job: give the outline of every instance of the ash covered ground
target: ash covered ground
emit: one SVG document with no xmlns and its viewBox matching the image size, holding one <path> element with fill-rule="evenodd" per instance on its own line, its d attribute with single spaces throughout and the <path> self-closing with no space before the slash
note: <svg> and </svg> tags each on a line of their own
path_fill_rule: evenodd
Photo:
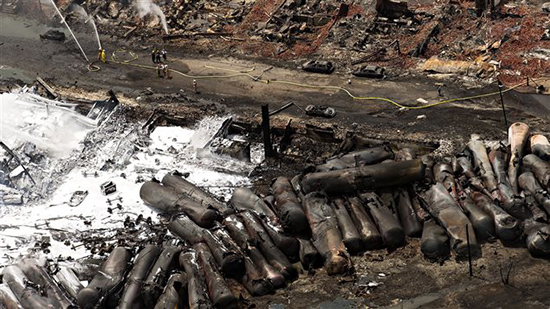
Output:
<svg viewBox="0 0 550 309">
<path fill-rule="evenodd" d="M 520 159 L 533 152 L 548 164 L 548 155 L 534 150 L 533 136 L 550 137 L 549 69 L 550 7 L 541 1 L 508 2 L 478 16 L 474 1 L 406 1 L 407 5 L 374 1 L 163 1 L 159 2 L 89 1 L 83 2 L 55 1 L 79 42 L 79 47 L 49 1 L 2 1 L 0 17 L 1 133 L 4 167 L 0 212 L 0 267 L 4 273 L 0 287 L 1 305 L 19 309 L 15 303 L 53 306 L 154 307 L 160 293 L 174 292 L 166 282 L 177 273 L 187 273 L 187 288 L 175 292 L 179 306 L 199 306 L 188 298 L 202 293 L 204 307 L 213 306 L 212 279 L 203 258 L 207 253 L 188 236 L 173 229 L 174 213 L 184 213 L 197 223 L 189 209 L 164 209 L 139 193 L 143 185 L 177 170 L 200 191 L 208 192 L 221 204 L 236 208 L 232 197 L 238 187 L 250 188 L 280 219 L 271 221 L 256 209 L 254 215 L 272 225 L 278 234 L 306 239 L 332 239 L 323 232 L 317 235 L 312 213 L 301 190 L 293 189 L 306 212 L 314 235 L 297 235 L 282 218 L 273 179 L 313 173 L 332 157 L 367 148 L 386 146 L 395 164 L 430 155 L 443 172 L 455 157 L 467 156 L 484 188 L 488 188 L 486 169 L 475 154 L 463 155 L 469 141 L 480 139 L 487 154 L 498 150 L 505 153 L 506 184 L 513 187 L 507 164 L 514 152 L 514 137 L 522 135 L 506 126 L 520 122 L 529 128 Z M 544 252 L 549 240 L 543 227 L 548 225 L 548 183 L 531 168 L 540 190 L 534 193 L 522 187 L 515 195 L 530 215 L 509 217 L 521 230 L 512 243 L 497 234 L 484 241 L 476 230 L 482 255 L 473 258 L 471 277 L 468 262 L 457 247 L 433 261 L 421 249 L 425 237 L 408 235 L 394 249 L 385 238 L 383 248 L 347 252 L 351 247 L 338 248 L 348 262 L 337 274 L 328 266 L 309 269 L 298 257 L 288 257 L 299 275 L 263 296 L 252 296 L 244 277 L 230 277 L 215 260 L 212 265 L 236 300 L 228 304 L 244 308 L 496 308 L 542 308 L 550 306 L 550 269 L 547 258 L 534 258 L 528 235 L 537 235 Z M 431 186 L 419 179 L 387 188 L 367 188 L 382 197 L 382 207 L 403 225 L 397 206 L 400 191 L 408 190 L 418 222 L 430 221 L 446 228 L 447 246 L 463 241 L 464 225 L 457 233 L 433 206 Z M 189 285 L 194 273 L 175 260 L 156 277 L 135 279 L 140 250 L 147 245 L 200 253 L 191 257 L 199 267 L 199 290 Z M 104 273 L 119 285 L 102 290 L 87 304 L 63 282 L 60 269 L 67 270 L 79 281 L 81 290 Z M 452 175 L 438 180 L 448 186 L 450 177 L 458 188 L 446 187 L 458 210 L 470 216 L 455 192 L 475 193 L 477 183 L 453 166 Z M 265 158 L 260 105 L 268 104 L 272 112 L 289 103 L 294 105 L 269 117 L 277 158 Z M 153 48 L 166 49 L 171 78 L 160 78 L 150 55 Z M 126 248 L 124 270 L 115 274 L 101 267 L 115 248 Z M 307 60 L 331 61 L 336 69 L 331 75 L 304 72 L 300 66 Z M 383 79 L 360 78 L 351 73 L 362 64 L 386 68 Z M 258 252 L 267 259 L 270 253 L 256 241 L 237 245 L 237 255 L 246 257 Z M 358 192 L 331 192 L 329 186 L 327 203 L 331 209 L 343 194 L 346 211 L 353 215 L 349 200 Z M 331 118 L 304 113 L 307 105 L 333 108 L 337 114 Z M 505 209 L 505 192 L 501 187 L 486 194 L 498 207 Z M 252 260 L 263 279 L 275 285 L 264 269 L 278 264 L 270 258 L 265 266 L 258 258 Z M 367 215 L 382 232 L 370 199 L 361 198 Z M 223 214 L 210 231 L 229 229 Z M 504 82 L 505 124 L 497 80 Z M 101 185 L 113 181 L 117 191 L 105 196 Z M 135 296 L 128 287 L 136 282 L 146 296 Z M 23 297 L 14 286 L 21 281 L 27 294 L 37 298 Z M 33 273 L 35 263 L 48 274 L 45 279 Z M 490 214 L 492 208 L 480 200 L 475 206 Z M 106 63 L 97 54 L 99 45 L 106 50 Z M 19 281 L 14 266 L 23 270 L 25 280 Z M 329 210 L 322 224 L 336 220 Z M 239 214 L 252 236 L 250 221 Z M 528 174 L 530 161 L 518 173 Z M 171 302 L 159 303 L 156 308 L 168 308 Z M 50 285 L 60 285 L 57 297 Z M 350 168 L 366 164 L 355 160 Z M 417 206 L 419 197 L 428 202 Z"/>
</svg>

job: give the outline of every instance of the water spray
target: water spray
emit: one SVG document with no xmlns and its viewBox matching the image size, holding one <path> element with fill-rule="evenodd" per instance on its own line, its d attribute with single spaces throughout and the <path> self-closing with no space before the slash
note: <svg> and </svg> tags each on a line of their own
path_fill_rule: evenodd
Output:
<svg viewBox="0 0 550 309">
<path fill-rule="evenodd" d="M 138 11 L 139 18 L 143 18 L 145 16 L 149 14 L 155 15 L 159 18 L 163 28 L 167 35 L 169 35 L 169 31 L 165 15 L 157 4 L 154 3 L 150 0 L 135 0 L 134 4 Z"/>
<path fill-rule="evenodd" d="M 98 46 L 101 51 L 102 47 L 100 39 L 98 32 L 97 27 L 93 18 L 94 17 L 90 17 L 86 22 L 87 24 L 88 20 L 92 22 L 91 23 L 93 27 L 95 32 L 98 45 Z"/>
<path fill-rule="evenodd" d="M 51 0 L 51 2 L 59 15 L 61 17 L 62 23 L 64 23 L 72 36 L 74 40 L 78 46 L 83 55 L 87 62 L 90 62 L 84 51 L 73 32 L 67 23 L 65 19 L 53 0 Z"/>
</svg>

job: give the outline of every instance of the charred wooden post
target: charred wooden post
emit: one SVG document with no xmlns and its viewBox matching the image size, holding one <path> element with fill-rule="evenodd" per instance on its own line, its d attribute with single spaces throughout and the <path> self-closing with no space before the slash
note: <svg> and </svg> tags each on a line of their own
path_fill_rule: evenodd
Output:
<svg viewBox="0 0 550 309">
<path fill-rule="evenodd" d="M 133 267 L 127 279 L 128 282 L 125 287 L 118 306 L 119 309 L 145 308 L 144 297 L 141 291 L 143 282 L 157 258 L 161 252 L 161 249 L 155 245 L 147 245 L 140 251 L 134 261 Z"/>
<path fill-rule="evenodd" d="M 24 259 L 19 264 L 20 268 L 31 281 L 40 286 L 47 297 L 50 304 L 57 308 L 72 308 L 76 307 L 74 302 L 68 298 L 66 294 L 59 286 L 53 278 L 46 270 L 44 266 L 35 259 Z"/>
<path fill-rule="evenodd" d="M 489 153 L 489 157 L 496 175 L 503 209 L 518 219 L 524 220 L 528 218 L 532 215 L 527 207 L 525 207 L 525 200 L 518 195 L 515 194 L 508 180 L 508 176 L 505 169 L 506 161 L 506 152 L 502 149 L 494 149 Z"/>
<path fill-rule="evenodd" d="M 357 254 L 365 250 L 365 246 L 363 240 L 356 227 L 351 217 L 346 208 L 345 201 L 341 198 L 334 199 L 332 204 L 338 223 L 340 229 L 342 233 L 343 241 L 349 253 L 353 255 Z"/>
<path fill-rule="evenodd" d="M 511 149 L 511 156 L 509 161 L 508 172 L 508 178 L 512 187 L 514 194 L 519 194 L 519 188 L 517 180 L 519 173 L 520 166 L 524 155 L 524 150 L 526 146 L 530 132 L 529 126 L 524 123 L 516 122 L 511 125 L 508 130 L 508 139 Z"/>
<path fill-rule="evenodd" d="M 450 238 L 450 243 L 451 247 L 457 254 L 457 258 L 464 259 L 468 257 L 468 248 L 466 236 L 466 229 L 469 229 L 471 253 L 472 257 L 479 257 L 481 253 L 471 222 L 461 210 L 458 204 L 450 195 L 442 183 L 435 183 L 427 193 L 427 207 L 430 212 L 447 231 Z"/>
<path fill-rule="evenodd" d="M 35 285 L 28 284 L 32 281 L 28 279 L 20 268 L 14 265 L 9 265 L 3 271 L 3 280 L 9 287 L 24 308 L 49 308 L 51 304 L 47 298 L 41 296 L 40 292 Z"/>
<path fill-rule="evenodd" d="M 170 276 L 162 294 L 159 298 L 154 308 L 155 309 L 167 309 L 184 308 L 187 303 L 187 275 L 182 272 L 176 272 Z"/>
<path fill-rule="evenodd" d="M 327 204 L 326 197 L 320 193 L 314 192 L 305 196 L 304 206 L 310 226 L 311 226 L 313 243 L 319 252 L 325 259 L 325 269 L 329 275 L 343 273 L 351 268 L 351 260 L 346 250 L 335 214 L 331 207 Z"/>
<path fill-rule="evenodd" d="M 450 254 L 449 238 L 446 233 L 445 229 L 433 221 L 429 220 L 424 222 L 423 230 L 421 240 L 421 251 L 427 259 L 431 261 L 438 262 L 443 261 L 449 258 Z"/>
<path fill-rule="evenodd" d="M 165 247 L 152 267 L 151 270 L 145 279 L 143 283 L 144 301 L 147 308 L 154 307 L 160 295 L 161 295 L 169 275 L 170 271 L 174 269 L 178 264 L 177 260 L 178 256 L 182 249 L 181 247 L 169 245 Z"/>
<path fill-rule="evenodd" d="M 410 237 L 420 237 L 422 233 L 422 225 L 416 214 L 416 213 L 412 205 L 412 202 L 408 191 L 404 189 L 399 189 L 397 192 L 398 201 L 397 202 L 397 209 L 399 216 L 400 221 L 406 235 Z"/>
<path fill-rule="evenodd" d="M 540 185 L 532 172 L 525 172 L 520 175 L 518 179 L 519 186 L 523 189 L 526 196 L 532 196 L 541 208 L 545 210 L 550 217 L 550 193 L 542 189 Z"/>
<path fill-rule="evenodd" d="M 120 247 L 115 247 L 107 259 L 102 265 L 97 273 L 89 284 L 78 293 L 78 303 L 81 308 L 93 308 L 103 303 L 109 295 L 121 287 L 131 258 L 131 254 L 126 248 Z"/>
<path fill-rule="evenodd" d="M 198 202 L 182 194 L 179 194 L 173 189 L 152 181 L 143 183 L 140 190 L 140 197 L 145 203 L 157 209 L 169 214 L 175 214 L 183 212 L 189 216 L 193 221 L 202 227 L 208 228 L 214 225 L 214 221 L 218 220 L 220 216 L 217 210 L 211 207 L 205 206 Z"/>
<path fill-rule="evenodd" d="M 474 229 L 476 238 L 479 241 L 484 241 L 494 236 L 495 234 L 495 228 L 493 219 L 486 213 L 476 206 L 475 202 L 473 201 L 468 193 L 460 189 L 459 194 L 459 204 L 464 212 L 468 217 Z"/>
<path fill-rule="evenodd" d="M 363 203 L 360 198 L 356 197 L 349 197 L 348 200 L 349 213 L 350 213 L 352 220 L 357 228 L 363 242 L 364 248 L 367 250 L 378 249 L 383 248 L 384 244 L 383 239 L 377 228 L 375 224 L 369 215 Z"/>
<path fill-rule="evenodd" d="M 265 157 L 268 158 L 274 158 L 276 157 L 276 153 L 274 149 L 273 148 L 271 137 L 271 132 L 269 114 L 269 107 L 266 103 L 266 105 L 262 105 L 261 109 L 262 111 L 262 125 L 261 123 L 263 135 L 264 147 Z"/>
<path fill-rule="evenodd" d="M 536 177 L 539 182 L 545 190 L 550 191 L 550 162 L 546 162 L 541 159 L 533 154 L 530 154 L 523 157 L 523 166 L 531 170 Z"/>
<path fill-rule="evenodd" d="M 268 234 L 264 229 L 260 221 L 249 212 L 240 212 L 240 217 L 245 226 L 248 233 L 256 242 L 256 244 L 268 262 L 273 266 L 288 280 L 295 280 L 298 275 L 297 270 L 292 265 L 288 259 L 275 245 Z"/>
<path fill-rule="evenodd" d="M 407 161 L 393 162 L 341 170 L 325 172 L 312 173 L 305 176 L 302 181 L 302 188 L 305 194 L 317 191 L 323 191 L 329 194 L 341 194 L 350 193 L 383 187 L 395 186 L 407 184 L 424 178 L 425 165 L 419 160 L 411 160 Z"/>
<path fill-rule="evenodd" d="M 276 211 L 280 220 L 279 221 L 285 230 L 292 234 L 301 235 L 309 235 L 308 222 L 305 214 L 301 206 L 301 204 L 293 189 L 292 185 L 288 179 L 284 177 L 278 177 L 273 183 L 271 189 L 276 199 L 275 208 Z"/>
<path fill-rule="evenodd" d="M 190 309 L 205 309 L 212 308 L 210 300 L 207 294 L 207 289 L 204 277 L 204 273 L 197 262 L 197 253 L 192 250 L 180 252 L 179 258 L 179 262 L 186 272 L 187 278 L 187 282 L 189 306 Z"/>
<path fill-rule="evenodd" d="M 547 138 L 543 135 L 537 134 L 531 136 L 530 141 L 530 145 L 531 153 L 539 157 L 540 158 L 545 161 L 550 162 L 550 143 Z"/>
<path fill-rule="evenodd" d="M 84 288 L 82 284 L 76 274 L 68 267 L 60 267 L 60 269 L 55 275 L 60 284 L 63 288 L 72 298 L 76 300 L 79 291 Z"/>
<path fill-rule="evenodd" d="M 395 156 L 389 146 L 380 146 L 351 152 L 344 155 L 328 159 L 325 164 L 320 165 L 316 167 L 316 172 L 324 172 L 334 170 L 338 170 L 373 164 L 379 163 L 387 159 L 391 159 Z"/>
<path fill-rule="evenodd" d="M 300 246 L 300 250 L 299 255 L 302 266 L 305 270 L 309 270 L 321 267 L 323 266 L 323 258 L 317 250 L 311 241 L 299 238 L 298 239 Z"/>
<path fill-rule="evenodd" d="M 162 184 L 175 190 L 176 193 L 183 194 L 187 196 L 196 201 L 200 202 L 203 206 L 207 208 L 212 207 L 216 209 L 220 214 L 225 215 L 229 214 L 234 213 L 234 210 L 230 208 L 224 203 L 220 202 L 218 199 L 208 192 L 198 187 L 194 184 L 182 177 L 178 174 L 174 173 L 175 174 L 166 174 L 162 180 Z"/>
<path fill-rule="evenodd" d="M 405 245 L 405 233 L 398 220 L 391 212 L 389 208 L 383 206 L 381 199 L 374 193 L 363 193 L 361 196 L 380 233 L 384 244 L 388 249 L 392 250 L 398 247 Z"/>
<path fill-rule="evenodd" d="M 242 187 L 236 189 L 233 194 L 230 200 L 230 204 L 237 209 L 241 211 L 247 210 L 251 210 L 256 212 L 262 216 L 264 216 L 269 219 L 272 223 L 276 223 L 278 220 L 277 216 L 269 206 L 259 197 L 255 194 L 251 190 L 247 188 Z"/>
<path fill-rule="evenodd" d="M 484 184 L 486 188 L 489 191 L 491 198 L 500 200 L 497 182 L 488 157 L 486 149 L 482 141 L 476 140 L 472 140 L 468 143 L 468 147 L 472 152 L 474 160 L 474 164 L 479 170 Z"/>
<path fill-rule="evenodd" d="M 6 283 L 2 283 L 4 284 L 0 284 L 0 307 L 7 309 L 23 309 L 22 305 L 21 304 L 13 292 Z"/>
<path fill-rule="evenodd" d="M 225 281 L 219 272 L 215 264 L 214 258 L 211 253 L 207 245 L 203 243 L 197 243 L 194 247 L 198 255 L 198 262 L 204 272 L 209 295 L 213 305 L 217 308 L 237 308 L 238 299 L 232 294 Z"/>
<path fill-rule="evenodd" d="M 286 284 L 285 279 L 273 266 L 269 264 L 256 246 L 256 242 L 248 233 L 244 224 L 238 219 L 236 215 L 231 215 L 226 217 L 223 223 L 231 236 L 237 244 L 252 260 L 256 266 L 260 269 L 263 274 L 274 288 L 278 288 L 282 287 Z"/>
<path fill-rule="evenodd" d="M 478 207 L 488 214 L 493 218 L 495 226 L 495 233 L 497 237 L 507 244 L 518 239 L 521 235 L 521 222 L 517 219 L 513 217 L 497 205 L 487 196 L 479 192 L 472 192 L 471 197 Z"/>
</svg>

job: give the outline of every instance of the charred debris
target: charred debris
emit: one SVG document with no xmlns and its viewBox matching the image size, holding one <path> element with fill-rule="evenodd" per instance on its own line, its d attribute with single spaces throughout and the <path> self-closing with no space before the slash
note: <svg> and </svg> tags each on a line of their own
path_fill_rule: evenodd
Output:
<svg viewBox="0 0 550 309">
<path fill-rule="evenodd" d="M 237 308 L 247 297 L 264 295 L 286 286 L 305 271 L 313 272 L 320 268 L 329 275 L 353 274 L 354 270 L 351 256 L 378 249 L 394 250 L 407 245 L 409 238 L 420 238 L 419 254 L 431 261 L 441 262 L 452 257 L 462 261 L 483 256 L 483 243 L 500 241 L 504 246 L 524 246 L 534 258 L 550 259 L 550 160 L 550 145 L 546 136 L 531 133 L 529 126 L 516 122 L 509 127 L 508 142 L 488 144 L 474 137 L 460 152 L 446 157 L 434 157 L 428 148 L 391 145 L 363 137 L 358 133 L 347 134 L 335 155 L 294 175 L 277 177 L 267 184 L 268 190 L 242 187 L 234 189 L 230 200 L 224 201 L 186 179 L 186 173 L 169 172 L 161 179 L 146 180 L 138 193 L 145 204 L 157 210 L 162 218 L 160 225 L 144 221 L 125 222 L 117 242 L 96 239 L 85 245 L 94 252 L 109 256 L 98 265 L 66 261 L 25 258 L 3 269 L 0 299 L 7 308 L 40 308 L 51 306 L 58 308 L 172 308 L 176 307 L 205 308 Z M 265 170 L 277 162 L 297 160 L 287 148 L 269 154 L 261 168 Z M 215 138 L 222 139 L 232 130 L 244 130 L 249 124 L 228 120 L 222 124 Z M 143 127 L 146 131 L 156 124 L 177 123 L 177 119 L 163 113 L 154 113 Z M 286 133 L 292 138 L 302 134 L 325 141 L 319 128 L 310 127 L 307 131 Z M 246 149 L 230 153 L 240 160 L 247 160 Z M 145 239 L 130 231 L 148 230 L 150 236 Z M 81 284 L 82 279 L 90 279 L 87 287 Z M 273 140 L 279 147 L 280 137 Z"/>
<path fill-rule="evenodd" d="M 320 60 L 332 62 L 332 69 L 347 73 L 357 72 L 359 76 L 365 76 L 363 66 L 372 67 L 374 76 L 399 76 L 422 72 L 436 76 L 468 81 L 473 77 L 488 81 L 498 78 L 508 85 L 515 85 L 529 78 L 539 78 L 550 70 L 550 18 L 548 6 L 544 1 L 451 0 L 447 1 L 418 1 L 370 0 L 365 1 L 301 0 L 225 1 L 206 1 L 202 0 L 159 2 L 159 12 L 144 15 L 132 1 L 93 1 L 84 1 L 81 5 L 97 19 L 101 32 L 115 35 L 137 43 L 143 39 L 164 36 L 164 41 L 192 52 L 235 52 L 250 56 L 296 61 L 302 64 L 308 60 Z M 29 6 L 27 10 L 40 10 L 39 4 L 31 2 L 19 6 Z M 58 1 L 62 10 L 67 10 L 72 1 Z M 162 19 L 165 18 L 167 31 L 163 30 Z M 133 18 L 138 14 L 144 18 Z"/>
</svg>

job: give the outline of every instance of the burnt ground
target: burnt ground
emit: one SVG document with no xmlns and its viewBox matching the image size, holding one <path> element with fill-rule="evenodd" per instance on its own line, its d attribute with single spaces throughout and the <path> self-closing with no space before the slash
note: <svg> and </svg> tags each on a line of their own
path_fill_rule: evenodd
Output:
<svg viewBox="0 0 550 309">
<path fill-rule="evenodd" d="M 103 99 L 108 89 L 113 89 L 124 103 L 134 107 L 136 118 L 145 118 L 153 108 L 166 109 L 183 117 L 198 118 L 207 113 L 233 113 L 243 120 L 259 120 L 260 105 L 269 103 L 272 110 L 291 101 L 303 107 L 309 104 L 327 105 L 335 108 L 338 114 L 332 119 L 309 118 L 294 106 L 273 118 L 273 123 L 282 128 L 290 117 L 296 127 L 310 123 L 326 126 L 337 126 L 338 131 L 344 131 L 355 123 L 363 135 L 386 140 L 428 142 L 451 141 L 458 145 L 475 133 L 489 139 L 505 139 L 505 127 L 497 96 L 446 104 L 431 108 L 405 111 L 380 101 L 356 101 L 339 92 L 255 82 L 246 77 L 215 79 L 198 79 L 200 94 L 192 91 L 192 79 L 174 75 L 172 80 L 158 79 L 155 71 L 116 63 L 99 64 L 101 71 L 89 72 L 73 44 L 38 40 L 40 32 L 31 21 L 8 15 L 1 15 L 2 24 L 11 23 L 13 28 L 0 27 L 0 73 L 4 88 L 14 84 L 32 83 L 37 75 L 45 79 L 64 97 L 76 100 Z M 395 308 L 451 308 L 464 307 L 487 308 L 542 308 L 550 306 L 550 262 L 531 258 L 525 248 L 507 248 L 498 243 L 483 244 L 483 257 L 474 262 L 474 277 L 469 278 L 467 263 L 448 260 L 441 265 L 425 261 L 420 253 L 418 239 L 409 239 L 408 245 L 388 254 L 385 250 L 371 251 L 354 259 L 356 273 L 348 276 L 327 276 L 323 269 L 312 275 L 304 272 L 297 281 L 271 295 L 248 299 L 258 308 L 298 308 L 311 307 L 330 308 L 396 306 Z M 242 70 L 254 67 L 253 75 L 258 75 L 263 69 L 276 65 L 273 69 L 264 73 L 263 78 L 294 81 L 300 83 L 342 86 L 359 95 L 388 97 L 396 101 L 414 103 L 419 97 L 435 103 L 439 98 L 436 84 L 443 81 L 421 76 L 403 76 L 381 81 L 352 78 L 343 71 L 328 76 L 311 74 L 297 70 L 298 63 L 269 61 L 261 62 L 234 58 L 193 54 L 168 46 L 171 67 L 191 75 L 233 74 L 223 69 Z M 548 115 L 523 95 L 506 93 L 507 121 L 524 121 L 536 132 L 550 132 Z M 151 65 L 149 51 L 155 42 L 128 42 L 105 37 L 103 42 L 108 52 L 124 47 L 136 53 L 140 58 L 132 63 Z M 496 85 L 484 85 L 475 79 L 469 83 L 479 86 L 470 90 L 444 79 L 446 85 L 443 89 L 444 98 L 462 97 L 495 91 Z M 95 57 L 94 38 L 83 34 L 82 42 L 90 57 Z M 504 284 L 500 272 L 506 273 L 513 262 L 508 284 Z M 316 142 L 301 146 L 324 148 Z M 367 288 L 369 282 L 376 282 L 377 287 Z M 218 69 L 207 69 L 205 65 L 214 66 Z"/>
</svg>

